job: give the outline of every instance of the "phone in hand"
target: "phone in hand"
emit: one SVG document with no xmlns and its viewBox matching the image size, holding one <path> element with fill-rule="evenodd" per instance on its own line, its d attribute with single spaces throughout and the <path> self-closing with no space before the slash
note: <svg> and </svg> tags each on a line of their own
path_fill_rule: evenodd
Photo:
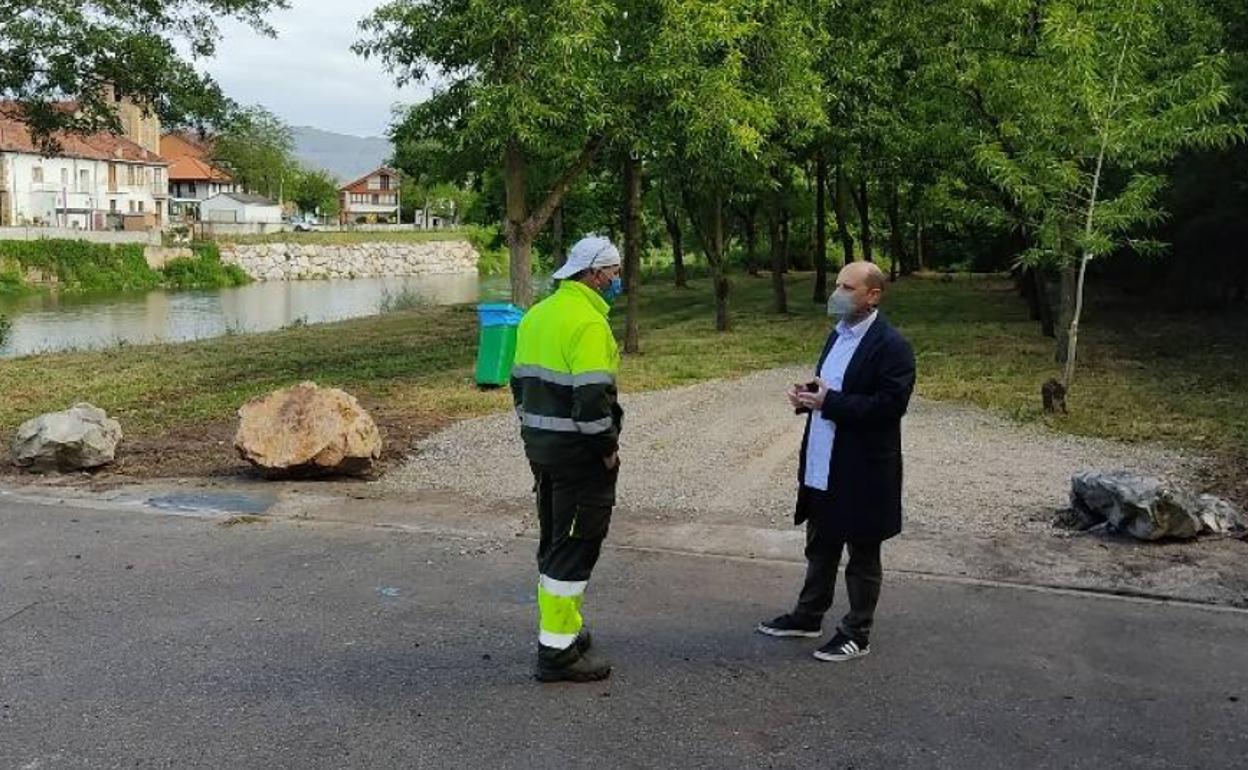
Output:
<svg viewBox="0 0 1248 770">
<path fill-rule="evenodd" d="M 795 384 L 795 388 L 799 391 L 803 391 L 813 393 L 818 392 L 819 387 L 817 382 L 812 381 L 804 384 Z M 795 414 L 799 415 L 808 413 L 811 411 L 808 407 L 800 407 L 795 408 Z"/>
</svg>

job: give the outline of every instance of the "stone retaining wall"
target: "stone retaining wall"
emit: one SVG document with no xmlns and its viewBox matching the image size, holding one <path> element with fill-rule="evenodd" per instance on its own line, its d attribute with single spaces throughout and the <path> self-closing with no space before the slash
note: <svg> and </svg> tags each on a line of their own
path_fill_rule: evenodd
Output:
<svg viewBox="0 0 1248 770">
<path fill-rule="evenodd" d="M 243 245 L 221 245 L 220 251 L 223 264 L 236 264 L 254 280 L 295 280 L 468 273 L 477 271 L 479 255 L 467 241 L 435 241 L 420 243 L 397 243 L 381 242 L 340 245 L 311 245 L 286 243 Z"/>
</svg>

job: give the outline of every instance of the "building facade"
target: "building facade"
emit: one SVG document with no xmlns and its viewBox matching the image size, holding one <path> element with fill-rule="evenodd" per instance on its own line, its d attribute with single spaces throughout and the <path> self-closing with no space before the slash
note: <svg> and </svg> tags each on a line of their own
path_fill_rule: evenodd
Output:
<svg viewBox="0 0 1248 770">
<path fill-rule="evenodd" d="M 284 217 L 282 206 L 262 196 L 248 193 L 227 192 L 219 194 L 200 202 L 201 221 L 222 224 L 282 224 Z"/>
<path fill-rule="evenodd" d="M 202 219 L 201 205 L 203 201 L 223 193 L 239 192 L 239 187 L 228 173 L 212 163 L 210 143 L 180 132 L 174 132 L 163 135 L 160 141 L 160 154 L 169 164 L 170 222 L 194 222 Z"/>
<path fill-rule="evenodd" d="M 400 220 L 400 177 L 398 172 L 387 167 L 381 167 L 340 189 L 340 221 L 344 224 L 398 224 Z"/>
<path fill-rule="evenodd" d="M 25 124 L 8 116 L 16 111 L 0 109 L 0 226 L 61 227 L 88 230 L 138 230 L 162 228 L 167 220 L 168 164 L 153 151 L 126 136 L 106 134 L 56 136 L 60 151 L 51 156 L 42 155 Z M 132 124 L 137 122 L 145 128 L 140 135 L 150 138 L 151 124 L 157 118 L 127 110 L 120 115 Z"/>
</svg>

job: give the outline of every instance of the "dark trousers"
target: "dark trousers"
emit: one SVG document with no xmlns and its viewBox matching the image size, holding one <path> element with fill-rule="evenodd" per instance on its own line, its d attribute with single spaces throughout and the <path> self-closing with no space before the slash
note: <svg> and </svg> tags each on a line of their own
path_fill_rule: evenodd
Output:
<svg viewBox="0 0 1248 770">
<path fill-rule="evenodd" d="M 610 471 L 599 461 L 572 466 L 550 466 L 531 463 L 535 484 L 540 531 L 537 558 L 540 574 L 561 581 L 587 581 L 600 555 L 602 543 L 607 534 L 614 504 L 618 468 Z"/>
<path fill-rule="evenodd" d="M 839 564 L 843 550 L 848 546 L 849 560 L 845 571 L 846 585 L 850 610 L 841 620 L 838 630 L 861 644 L 868 643 L 882 582 L 881 545 L 879 541 L 848 540 L 842 537 L 822 532 L 814 518 L 807 521 L 807 543 L 805 554 L 808 564 L 806 576 L 794 614 L 813 623 L 819 623 L 832 605 Z"/>
</svg>

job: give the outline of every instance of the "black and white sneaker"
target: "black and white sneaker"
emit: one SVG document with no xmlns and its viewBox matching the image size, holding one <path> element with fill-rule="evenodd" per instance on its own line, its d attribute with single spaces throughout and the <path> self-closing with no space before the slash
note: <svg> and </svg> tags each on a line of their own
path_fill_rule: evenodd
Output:
<svg viewBox="0 0 1248 770">
<path fill-rule="evenodd" d="M 791 614 L 784 614 L 770 621 L 760 623 L 756 629 L 760 633 L 775 637 L 797 637 L 816 638 L 822 635 L 820 623 L 812 624 L 803 621 Z"/>
<path fill-rule="evenodd" d="M 829 662 L 843 662 L 868 655 L 870 651 L 869 644 L 858 642 L 838 631 L 831 641 L 813 653 L 814 657 L 819 660 Z"/>
</svg>

